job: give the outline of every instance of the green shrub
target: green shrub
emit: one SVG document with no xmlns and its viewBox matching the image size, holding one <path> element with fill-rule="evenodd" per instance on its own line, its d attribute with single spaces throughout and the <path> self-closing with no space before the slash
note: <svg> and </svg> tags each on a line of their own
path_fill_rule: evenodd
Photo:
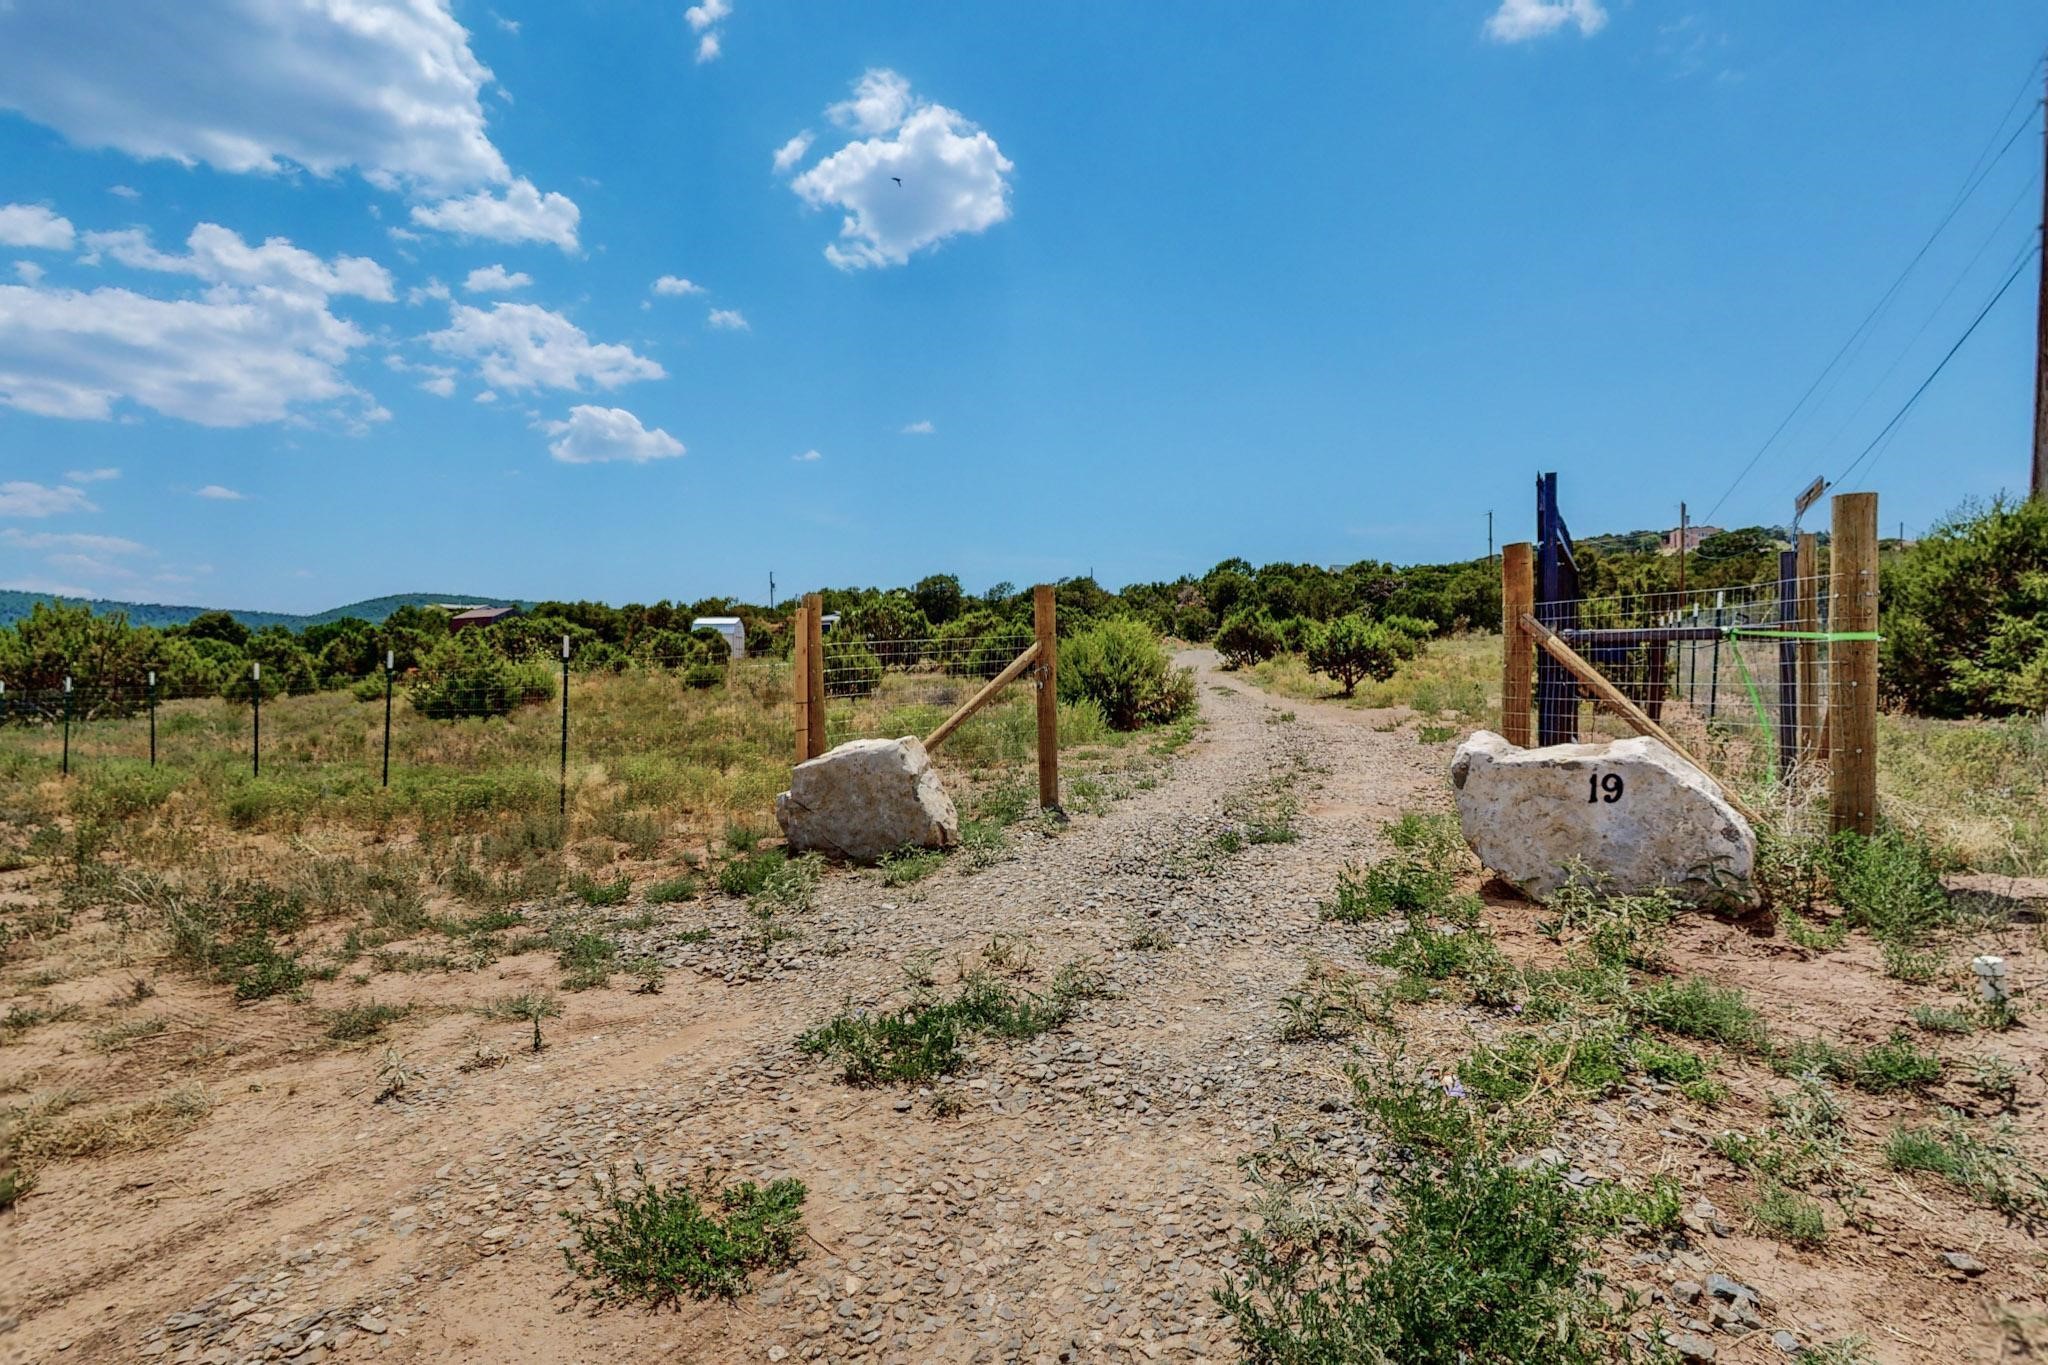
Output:
<svg viewBox="0 0 2048 1365">
<path fill-rule="evenodd" d="M 1394 676 L 1401 658 L 1413 655 L 1411 639 L 1354 613 L 1320 625 L 1310 633 L 1305 652 L 1309 668 L 1327 675 L 1340 684 L 1343 696 L 1352 696 L 1359 682 L 1368 678 L 1381 682 Z"/>
<path fill-rule="evenodd" d="M 514 662 L 496 650 L 484 631 L 465 631 L 440 642 L 420 660 L 418 671 L 408 690 L 409 703 L 421 714 L 436 719 L 501 716 L 522 704 L 546 702 L 555 698 L 557 682 L 553 667 L 542 661 Z"/>
<path fill-rule="evenodd" d="M 787 862 L 786 852 L 780 848 L 769 848 L 729 860 L 720 866 L 717 873 L 717 882 L 721 891 L 731 896 L 751 896 L 760 892 L 773 874 Z"/>
<path fill-rule="evenodd" d="M 1767 1048 L 1767 1034 L 1761 1017 L 1738 988 L 1719 989 L 1703 977 L 1692 977 L 1679 981 L 1659 982 L 1642 991 L 1634 1003 L 1637 1018 L 1673 1033 L 1716 1042 L 1740 1052 L 1759 1052 Z"/>
<path fill-rule="evenodd" d="M 1433 1365 L 1537 1361 L 1558 1365 L 1591 1365 L 1614 1358 L 1603 1327 L 1609 1316 L 1582 1275 L 1589 1263 L 1588 1211 L 1557 1169 L 1539 1163 L 1523 1169 L 1506 1161 L 1468 1103 L 1452 1099 L 1430 1080 L 1360 1070 L 1351 1072 L 1358 1108 L 1376 1119 L 1399 1158 L 1385 1178 L 1391 1224 L 1368 1255 L 1359 1254 L 1359 1240 L 1312 1214 L 1300 1228 L 1246 1233 L 1239 1244 L 1239 1267 L 1216 1294 L 1247 1361 L 1279 1365 L 1348 1361 Z"/>
<path fill-rule="evenodd" d="M 1097 703 L 1113 728 L 1126 731 L 1174 720 L 1194 709 L 1193 674 L 1174 668 L 1154 629 L 1133 617 L 1113 617 L 1090 626 L 1059 643 L 1058 684 L 1061 701 L 1091 700 Z"/>
<path fill-rule="evenodd" d="M 1889 828 L 1868 839 L 1852 831 L 1841 832 L 1829 843 L 1824 862 L 1837 900 L 1853 922 L 1886 940 L 1905 945 L 1915 944 L 1952 919 L 1936 856 L 1923 840 Z"/>
<path fill-rule="evenodd" d="M 1987 509 L 1966 504 L 1901 554 L 1886 561 L 1882 569 L 1883 632 L 1881 682 L 1883 694 L 1919 714 L 1944 717 L 2022 713 L 2036 715 L 2048 710 L 2048 501 L 2007 502 L 2001 499 Z"/>
<path fill-rule="evenodd" d="M 796 1179 L 777 1180 L 764 1187 L 746 1181 L 719 1191 L 711 1210 L 686 1188 L 656 1185 L 636 1163 L 637 1190 L 624 1188 L 618 1180 L 595 1181 L 601 1204 L 595 1212 L 565 1211 L 577 1244 L 563 1249 L 568 1270 L 587 1286 L 584 1292 L 599 1303 L 679 1307 L 684 1293 L 696 1299 L 737 1296 L 753 1269 L 778 1269 L 795 1263 L 806 1186 Z"/>
<path fill-rule="evenodd" d="M 666 904 L 689 900 L 695 897 L 701 888 L 701 879 L 693 873 L 685 872 L 676 876 L 651 883 L 643 889 L 643 895 L 648 904 Z"/>
<path fill-rule="evenodd" d="M 883 660 L 861 640 L 845 634 L 843 623 L 841 628 L 826 638 L 823 649 L 825 674 L 824 689 L 828 697 L 851 698 L 866 697 L 879 686 L 884 671 Z"/>
<path fill-rule="evenodd" d="M 632 886 L 630 878 L 622 874 L 608 881 L 597 881 L 585 874 L 579 873 L 571 877 L 570 889 L 584 904 L 594 907 L 612 907 L 624 904 L 630 897 Z"/>
<path fill-rule="evenodd" d="M 1283 650 L 1284 644 L 1280 628 L 1265 611 L 1245 609 L 1232 613 L 1223 623 L 1213 638 L 1212 645 L 1222 656 L 1228 668 L 1241 668 L 1271 658 Z"/>
<path fill-rule="evenodd" d="M 365 1004 L 347 1006 L 329 1015 L 328 1038 L 338 1041 L 361 1041 L 381 1034 L 387 1024 L 407 1016 L 411 1011 L 411 1006 L 399 1006 L 372 1002 Z"/>
</svg>

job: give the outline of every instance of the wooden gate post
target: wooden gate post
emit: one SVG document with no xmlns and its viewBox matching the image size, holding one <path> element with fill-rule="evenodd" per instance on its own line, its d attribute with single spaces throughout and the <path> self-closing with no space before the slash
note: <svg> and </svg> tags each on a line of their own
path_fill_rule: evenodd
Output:
<svg viewBox="0 0 2048 1365">
<path fill-rule="evenodd" d="M 1037 760 L 1040 804 L 1043 809 L 1059 810 L 1056 602 L 1053 585 L 1040 584 L 1033 589 L 1034 629 L 1038 652 L 1036 672 L 1038 684 L 1036 704 Z"/>
<path fill-rule="evenodd" d="M 818 757 L 827 751 L 827 712 L 825 666 L 822 644 L 822 596 L 816 592 L 804 596 L 805 629 L 802 644 L 808 659 L 807 675 L 808 693 L 807 722 L 809 756 Z"/>
<path fill-rule="evenodd" d="M 795 739 L 795 760 L 799 765 L 814 756 L 810 749 L 810 663 L 808 618 L 810 608 L 799 604 L 792 621 L 792 693 Z"/>
<path fill-rule="evenodd" d="M 1521 623 L 1523 616 L 1534 614 L 1534 585 L 1531 543 L 1511 543 L 1502 547 L 1502 623 L 1503 649 L 1501 734 L 1510 744 L 1528 748 L 1531 736 L 1533 645 Z"/>
<path fill-rule="evenodd" d="M 1831 830 L 1854 830 L 1867 836 L 1875 833 L 1877 808 L 1876 753 L 1878 646 L 1875 640 L 1833 640 L 1830 647 L 1831 697 L 1829 719 Z M 1878 510 L 1876 493 L 1846 493 L 1832 498 L 1832 521 L 1829 632 L 1836 634 L 1876 633 L 1879 622 L 1878 575 Z"/>
<path fill-rule="evenodd" d="M 1813 761 L 1821 751 L 1822 727 L 1825 705 L 1820 685 L 1818 642 L 1808 639 L 1797 642 L 1796 695 L 1800 716 L 1798 761 L 1803 764 Z M 1796 548 L 1794 629 L 1803 634 L 1816 634 L 1820 629 L 1818 602 L 1818 560 L 1817 535 L 1809 532 L 1798 535 Z"/>
</svg>

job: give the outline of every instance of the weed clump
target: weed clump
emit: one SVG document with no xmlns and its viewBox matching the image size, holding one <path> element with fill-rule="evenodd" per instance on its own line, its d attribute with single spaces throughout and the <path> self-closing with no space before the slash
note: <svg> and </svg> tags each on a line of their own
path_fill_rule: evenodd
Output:
<svg viewBox="0 0 2048 1365">
<path fill-rule="evenodd" d="M 567 1269 L 586 1286 L 582 1292 L 600 1304 L 643 1303 L 652 1308 L 680 1308 L 684 1296 L 699 1300 L 736 1297 L 754 1269 L 779 1269 L 796 1262 L 806 1188 L 800 1180 L 782 1179 L 763 1186 L 747 1181 L 721 1189 L 708 1202 L 685 1188 L 655 1184 L 636 1162 L 634 1189 L 616 1180 L 594 1181 L 602 1201 L 597 1212 L 567 1211 L 563 1215 L 575 1233 L 576 1245 L 563 1248 Z"/>
<path fill-rule="evenodd" d="M 1105 984 L 1099 974 L 1079 964 L 1068 964 L 1043 994 L 1020 990 L 983 973 L 965 978 L 953 999 L 943 1001 L 922 994 L 895 1012 L 846 1012 L 801 1036 L 798 1044 L 803 1053 L 837 1060 L 846 1083 L 861 1086 L 921 1082 L 957 1071 L 965 1062 L 961 1042 L 981 1033 L 1018 1041 L 1064 1026 L 1080 1002 L 1102 994 Z"/>
<path fill-rule="evenodd" d="M 1884 1157 L 1892 1170 L 1933 1174 L 1971 1195 L 1976 1201 L 2022 1223 L 2030 1234 L 2048 1219 L 2048 1178 L 2032 1168 L 2017 1147 L 2009 1120 L 1985 1126 L 1973 1125 L 1959 1113 L 1947 1111 L 1932 1125 L 1896 1128 L 1888 1138 Z"/>
<path fill-rule="evenodd" d="M 1761 1016 L 1738 988 L 1718 988 L 1705 978 L 1696 976 L 1677 981 L 1659 982 L 1638 993 L 1632 1005 L 1637 1019 L 1678 1035 L 1712 1041 L 1738 1052 L 1762 1052 L 1768 1048 L 1768 1036 Z"/>
<path fill-rule="evenodd" d="M 1392 1141 L 1398 1162 L 1387 1178 L 1393 1222 L 1370 1257 L 1358 1254 L 1357 1239 L 1315 1219 L 1243 1236 L 1239 1269 L 1215 1295 L 1247 1359 L 1255 1362 L 1396 1361 L 1421 1365 L 1534 1360 L 1580 1365 L 1611 1359 L 1613 1316 L 1588 1278 L 1590 1212 L 1556 1169 L 1538 1164 L 1522 1169 L 1505 1161 L 1499 1137 L 1468 1104 L 1427 1078 L 1352 1071 L 1354 1099 Z"/>
</svg>

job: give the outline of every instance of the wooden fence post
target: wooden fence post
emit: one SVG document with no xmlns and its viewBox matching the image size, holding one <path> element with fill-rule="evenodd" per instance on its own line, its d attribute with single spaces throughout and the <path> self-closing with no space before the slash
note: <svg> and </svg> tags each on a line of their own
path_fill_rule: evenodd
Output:
<svg viewBox="0 0 2048 1365">
<path fill-rule="evenodd" d="M 1802 765 L 1813 761 L 1820 753 L 1825 704 L 1820 685 L 1818 642 L 1810 639 L 1797 642 L 1796 695 L 1800 716 L 1800 742 L 1798 760 Z M 1820 630 L 1818 603 L 1818 559 L 1817 536 L 1813 533 L 1800 533 L 1796 546 L 1794 630 L 1804 634 L 1814 634 Z"/>
<path fill-rule="evenodd" d="M 807 656 L 807 692 L 808 696 L 807 721 L 809 755 L 816 758 L 827 751 L 827 711 L 825 666 L 822 639 L 822 596 L 816 592 L 804 596 L 805 630 L 801 644 Z"/>
<path fill-rule="evenodd" d="M 795 740 L 795 760 L 799 765 L 814 756 L 810 750 L 810 664 L 808 616 L 810 608 L 799 604 L 792 621 L 792 692 Z"/>
<path fill-rule="evenodd" d="M 1878 649 L 1876 640 L 1833 640 L 1830 647 L 1831 697 L 1829 719 L 1831 828 L 1836 832 L 1852 829 L 1867 836 L 1875 832 L 1877 808 L 1876 738 Z M 1832 498 L 1832 522 L 1829 632 L 1836 634 L 1875 633 L 1879 623 L 1878 576 L 1878 510 L 1876 493 L 1846 493 Z"/>
<path fill-rule="evenodd" d="M 1503 657 L 1501 734 L 1513 745 L 1528 747 L 1531 737 L 1533 645 L 1521 623 L 1522 617 L 1534 613 L 1534 587 L 1531 544 L 1525 542 L 1508 544 L 1502 547 L 1502 615 Z"/>
<path fill-rule="evenodd" d="M 1040 804 L 1043 809 L 1059 810 L 1056 602 L 1053 585 L 1040 584 L 1033 589 L 1034 628 L 1038 652 L 1036 673 L 1039 687 L 1036 701 L 1037 759 Z"/>
</svg>

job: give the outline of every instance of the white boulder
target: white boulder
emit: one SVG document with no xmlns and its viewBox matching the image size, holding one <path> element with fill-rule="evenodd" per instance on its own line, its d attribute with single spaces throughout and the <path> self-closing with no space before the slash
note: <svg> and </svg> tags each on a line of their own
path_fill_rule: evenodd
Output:
<svg viewBox="0 0 2048 1365">
<path fill-rule="evenodd" d="M 776 816 L 793 852 L 815 851 L 868 863 L 904 847 L 943 848 L 958 843 L 958 816 L 917 737 L 853 740 L 794 767 L 791 788 L 777 797 Z"/>
<path fill-rule="evenodd" d="M 1569 881 L 1573 864 L 1581 864 L 1609 890 L 1623 895 L 1669 886 L 1687 900 L 1707 904 L 1754 905 L 1755 834 L 1704 773 L 1658 741 L 1640 737 L 1595 744 L 1570 744 L 1524 749 L 1491 732 L 1481 730 L 1460 746 L 1452 765 L 1452 778 L 1464 836 L 1483 865 L 1527 894 L 1541 899 Z"/>
</svg>

